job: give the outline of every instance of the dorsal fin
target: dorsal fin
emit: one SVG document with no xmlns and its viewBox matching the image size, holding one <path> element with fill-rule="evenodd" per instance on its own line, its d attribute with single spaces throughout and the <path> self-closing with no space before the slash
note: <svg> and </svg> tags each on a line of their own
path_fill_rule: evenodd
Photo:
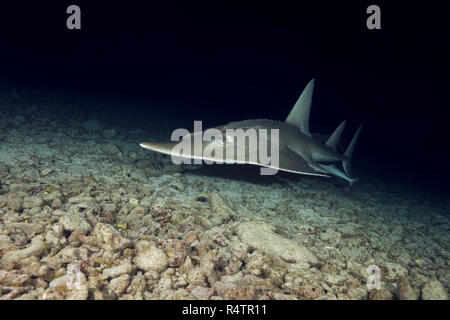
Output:
<svg viewBox="0 0 450 320">
<path fill-rule="evenodd" d="M 311 136 L 309 128 L 309 123 L 311 104 L 313 94 L 315 79 L 312 79 L 307 85 L 300 96 L 293 108 L 286 119 L 286 122 L 296 126 L 304 133 Z"/>
<path fill-rule="evenodd" d="M 325 145 L 331 148 L 336 151 L 338 145 L 343 131 L 346 123 L 346 121 L 343 121 L 335 130 L 326 142 Z"/>
<path fill-rule="evenodd" d="M 362 127 L 362 123 L 357 130 L 354 136 L 347 149 L 344 153 L 345 158 L 347 159 L 343 161 L 343 165 L 344 171 L 347 176 L 351 176 L 351 159 L 355 146 L 360 134 Z"/>
</svg>

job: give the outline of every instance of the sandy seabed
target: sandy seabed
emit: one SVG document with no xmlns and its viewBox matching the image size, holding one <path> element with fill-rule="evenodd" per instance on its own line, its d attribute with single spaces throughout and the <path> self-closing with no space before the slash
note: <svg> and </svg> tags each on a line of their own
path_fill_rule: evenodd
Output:
<svg viewBox="0 0 450 320">
<path fill-rule="evenodd" d="M 237 171 L 232 168 L 196 168 L 172 165 L 170 158 L 139 148 L 139 141 L 167 141 L 167 130 L 176 125 L 158 118 L 146 120 L 149 126 L 88 111 L 83 102 L 56 95 L 13 91 L 0 94 L 0 299 L 410 299 L 448 299 L 450 274 L 448 264 L 450 253 L 449 199 L 402 185 L 384 182 L 378 178 L 363 179 L 352 187 L 334 179 L 283 175 L 261 178 L 249 170 Z"/>
</svg>

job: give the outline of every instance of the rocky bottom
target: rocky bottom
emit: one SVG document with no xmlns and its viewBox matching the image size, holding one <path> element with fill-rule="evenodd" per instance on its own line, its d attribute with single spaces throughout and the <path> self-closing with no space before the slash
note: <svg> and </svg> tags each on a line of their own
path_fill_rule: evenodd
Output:
<svg viewBox="0 0 450 320">
<path fill-rule="evenodd" d="M 373 178 L 363 178 L 351 188 L 337 180 L 284 175 L 253 179 L 228 177 L 227 173 L 214 175 L 208 170 L 173 165 L 168 157 L 155 154 L 139 148 L 138 142 L 148 140 L 164 140 L 163 128 L 147 128 L 112 117 L 82 113 L 75 102 L 46 94 L 14 92 L 0 95 L 0 299 L 406 299 L 449 299 L 449 198 Z"/>
</svg>

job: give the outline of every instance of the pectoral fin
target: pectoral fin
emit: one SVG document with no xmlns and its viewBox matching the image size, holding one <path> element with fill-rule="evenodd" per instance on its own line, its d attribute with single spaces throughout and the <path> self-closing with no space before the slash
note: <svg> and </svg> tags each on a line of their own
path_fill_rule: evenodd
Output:
<svg viewBox="0 0 450 320">
<path fill-rule="evenodd" d="M 301 174 L 321 176 L 329 176 L 326 171 L 321 168 L 320 165 L 316 164 L 314 161 L 310 161 L 304 158 L 295 152 L 287 146 L 282 146 L 284 147 L 280 147 L 279 162 L 279 170 L 284 171 Z"/>
</svg>

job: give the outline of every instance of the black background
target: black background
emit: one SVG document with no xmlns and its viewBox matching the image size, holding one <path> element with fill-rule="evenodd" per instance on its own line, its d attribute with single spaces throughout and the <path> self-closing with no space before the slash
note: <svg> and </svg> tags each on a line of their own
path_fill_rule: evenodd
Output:
<svg viewBox="0 0 450 320">
<path fill-rule="evenodd" d="M 176 103 L 175 115 L 194 120 L 206 120 L 211 126 L 249 118 L 284 119 L 306 84 L 314 76 L 317 80 L 310 127 L 313 132 L 331 133 L 341 120 L 348 119 L 345 137 L 349 141 L 360 122 L 365 124 L 355 156 L 355 165 L 394 179 L 417 183 L 426 188 L 444 188 L 450 160 L 447 150 L 449 145 L 448 88 L 448 38 L 446 8 L 433 2 L 331 1 L 260 2 L 198 1 L 173 2 L 169 1 L 75 1 L 1 1 L 0 80 L 5 91 L 12 86 L 46 88 L 53 90 L 71 90 L 81 95 L 98 94 L 124 99 L 165 100 Z M 66 29 L 66 7 L 74 3 L 81 7 L 82 30 Z M 366 29 L 367 6 L 375 3 L 381 7 L 381 30 Z M 152 109 L 140 106 L 130 111 L 142 118 L 151 117 Z"/>
</svg>

